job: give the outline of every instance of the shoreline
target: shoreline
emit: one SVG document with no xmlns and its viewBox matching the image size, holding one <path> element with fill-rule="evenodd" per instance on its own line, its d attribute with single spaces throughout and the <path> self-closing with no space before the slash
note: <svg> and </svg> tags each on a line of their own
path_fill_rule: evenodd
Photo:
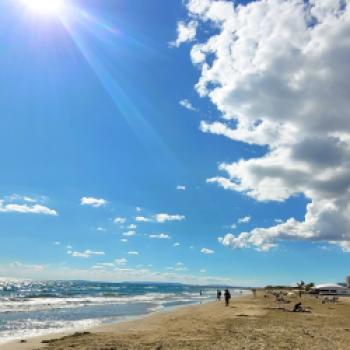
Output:
<svg viewBox="0 0 350 350">
<path fill-rule="evenodd" d="M 112 329 L 120 325 L 140 321 L 152 316 L 160 314 L 170 313 L 176 310 L 188 308 L 214 302 L 213 300 L 205 300 L 201 301 L 194 301 L 186 304 L 182 304 L 165 307 L 161 309 L 155 310 L 145 314 L 121 317 L 121 319 L 116 321 L 102 323 L 92 327 L 78 327 L 73 329 L 69 329 L 56 332 L 52 332 L 40 335 L 36 335 L 27 337 L 20 337 L 17 339 L 10 340 L 4 343 L 0 343 L 0 350 L 30 350 L 45 347 L 46 344 L 42 344 L 42 340 L 49 340 L 71 335 L 75 333 L 92 332 L 96 333 L 105 332 Z M 242 295 L 236 294 L 233 299 L 242 297 Z M 25 340 L 25 343 L 20 343 L 21 340 Z"/>
<path fill-rule="evenodd" d="M 282 302 L 271 295 L 264 296 L 264 292 L 258 292 L 256 297 L 249 295 L 244 295 L 231 299 L 230 307 L 225 307 L 223 302 L 210 302 L 203 304 L 186 306 L 163 312 L 156 312 L 140 319 L 114 324 L 104 325 L 90 329 L 84 333 L 74 333 L 68 332 L 31 339 L 26 344 L 10 343 L 0 346 L 0 350 L 32 350 L 36 349 L 61 350 L 72 348 L 79 350 L 122 350 L 132 349 L 149 350 L 153 349 L 190 350 L 194 349 L 217 350 L 227 349 L 238 350 L 244 349 L 257 350 L 265 349 L 278 350 L 306 349 L 311 350 L 342 350 L 347 349 L 350 342 L 350 298 L 340 298 L 337 303 L 321 303 L 319 299 L 304 294 L 301 299 L 297 295 L 285 296 Z M 292 312 L 293 308 L 299 301 L 310 312 Z M 48 340 L 43 345 L 42 340 Z"/>
</svg>

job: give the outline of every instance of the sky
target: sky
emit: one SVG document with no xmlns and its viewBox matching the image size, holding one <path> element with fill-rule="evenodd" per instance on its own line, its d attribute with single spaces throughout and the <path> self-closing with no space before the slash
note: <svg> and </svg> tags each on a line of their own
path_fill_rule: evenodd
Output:
<svg viewBox="0 0 350 350">
<path fill-rule="evenodd" d="M 349 103 L 350 9 L 346 0 L 267 0 L 261 1 L 181 0 L 51 0 L 2 0 L 0 6 L 0 161 L 0 277 L 40 279 L 83 279 L 109 281 L 163 281 L 193 283 L 226 283 L 241 285 L 291 284 L 301 280 L 316 282 L 340 282 L 350 273 L 350 142 Z"/>
</svg>

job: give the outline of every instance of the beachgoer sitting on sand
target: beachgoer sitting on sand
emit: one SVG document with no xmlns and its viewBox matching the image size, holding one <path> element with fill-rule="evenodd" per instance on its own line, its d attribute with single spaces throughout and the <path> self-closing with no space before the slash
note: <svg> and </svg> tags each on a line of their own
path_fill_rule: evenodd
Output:
<svg viewBox="0 0 350 350">
<path fill-rule="evenodd" d="M 229 302 L 231 297 L 231 295 L 228 289 L 225 289 L 224 293 L 225 305 L 225 306 L 229 306 Z"/>
<path fill-rule="evenodd" d="M 296 304 L 295 303 L 293 310 L 291 311 L 296 312 L 311 312 L 311 311 L 303 307 L 301 302 L 300 302 Z"/>
</svg>

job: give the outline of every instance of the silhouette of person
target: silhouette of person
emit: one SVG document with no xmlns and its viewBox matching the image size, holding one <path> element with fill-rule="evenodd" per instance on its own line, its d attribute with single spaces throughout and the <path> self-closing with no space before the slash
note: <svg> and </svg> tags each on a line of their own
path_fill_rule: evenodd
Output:
<svg viewBox="0 0 350 350">
<path fill-rule="evenodd" d="M 224 293 L 225 305 L 225 306 L 229 306 L 229 302 L 230 302 L 231 295 L 228 289 L 225 289 Z"/>
<path fill-rule="evenodd" d="M 220 301 L 221 300 L 221 296 L 222 294 L 221 290 L 217 290 L 217 301 Z"/>
</svg>

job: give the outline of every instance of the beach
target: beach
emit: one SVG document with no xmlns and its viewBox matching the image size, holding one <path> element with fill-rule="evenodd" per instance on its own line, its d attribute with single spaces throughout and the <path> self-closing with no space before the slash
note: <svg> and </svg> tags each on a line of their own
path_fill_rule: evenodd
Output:
<svg viewBox="0 0 350 350">
<path fill-rule="evenodd" d="M 331 303 L 323 304 L 313 296 L 302 296 L 302 305 L 309 309 L 311 313 L 291 312 L 295 303 L 301 301 L 297 295 L 290 296 L 285 299 L 290 303 L 278 304 L 273 297 L 265 298 L 263 292 L 259 292 L 257 297 L 248 295 L 232 299 L 229 307 L 225 307 L 224 302 L 211 302 L 206 304 L 187 306 L 171 311 L 157 313 L 138 320 L 99 327 L 81 333 L 56 335 L 30 339 L 25 343 L 14 342 L 0 346 L 0 350 L 15 350 L 19 349 L 30 350 L 41 348 L 46 348 L 50 350 L 60 350 L 72 348 L 86 350 L 149 349 L 249 349 L 253 350 L 268 349 L 322 349 L 344 350 L 349 348 L 350 340 L 350 299 L 344 298 L 340 299 L 338 303 Z"/>
</svg>

